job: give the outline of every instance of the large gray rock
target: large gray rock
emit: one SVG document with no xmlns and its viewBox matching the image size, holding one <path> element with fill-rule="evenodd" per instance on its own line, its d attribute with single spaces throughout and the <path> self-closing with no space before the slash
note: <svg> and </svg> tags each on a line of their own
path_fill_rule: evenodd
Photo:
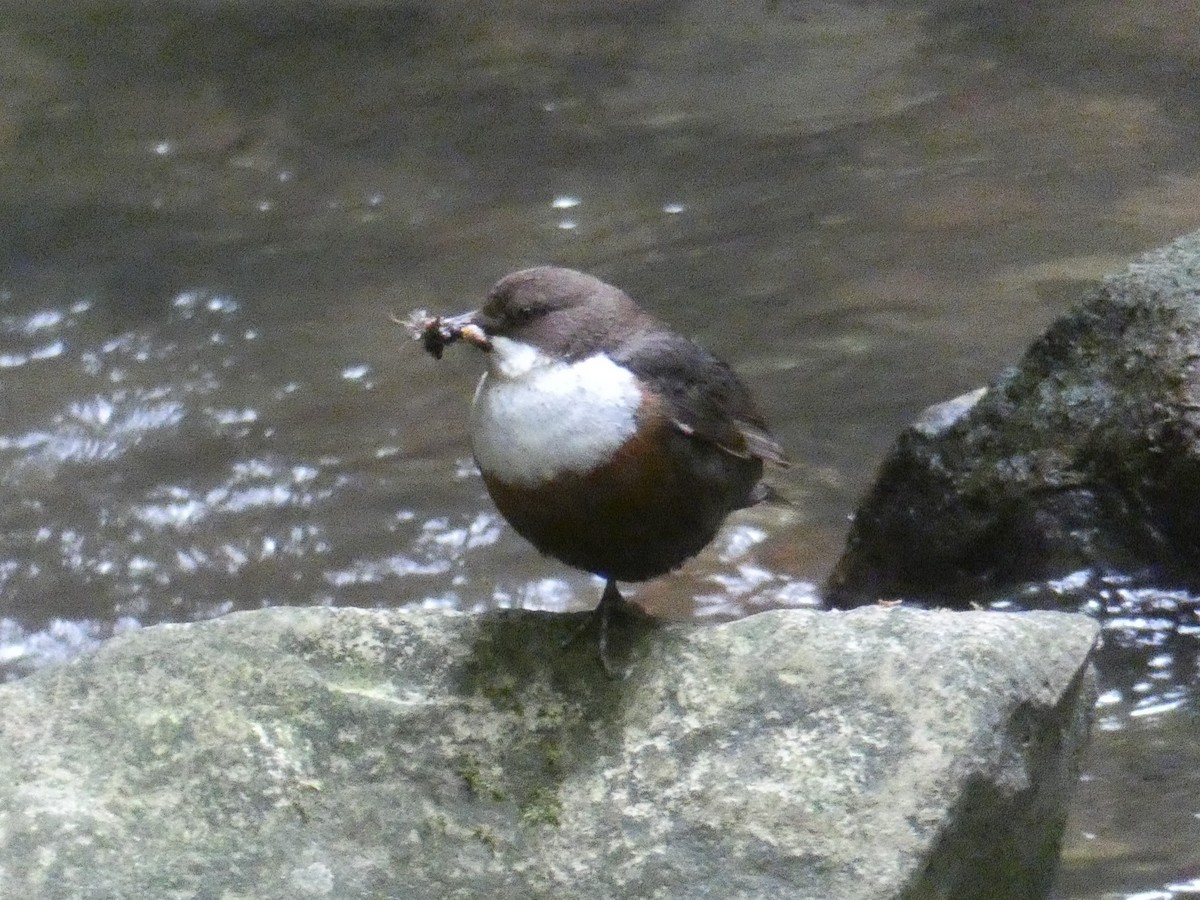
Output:
<svg viewBox="0 0 1200 900">
<path fill-rule="evenodd" d="M 1090 619 L 1060 614 L 937 613 L 875 608 L 851 613 L 774 611 L 722 626 L 630 624 L 620 630 L 631 671 L 623 682 L 604 678 L 589 646 L 563 653 L 558 645 L 579 617 L 520 612 L 483 615 L 340 609 L 272 609 L 195 625 L 158 627 L 116 638 L 96 653 L 0 688 L 0 896 L 18 898 L 553 898 L 1032 898 L 1049 885 L 1092 698 L 1085 662 L 1098 630 Z"/>
<path fill-rule="evenodd" d="M 1124 273 L 1105 282 L 1031 347 L 1021 363 L 986 390 L 940 407 L 901 435 L 856 514 L 846 549 L 829 583 L 831 603 L 842 608 L 875 601 L 880 596 L 935 599 L 966 606 L 981 588 L 1001 589 L 1090 567 L 1133 574 L 1147 569 L 1159 585 L 1200 583 L 1200 231 L 1142 257 Z"/>
</svg>

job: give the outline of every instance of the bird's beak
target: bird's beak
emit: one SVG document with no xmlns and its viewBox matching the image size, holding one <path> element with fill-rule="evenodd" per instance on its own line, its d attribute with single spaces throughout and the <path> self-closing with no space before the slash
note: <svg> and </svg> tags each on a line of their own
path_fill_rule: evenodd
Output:
<svg viewBox="0 0 1200 900">
<path fill-rule="evenodd" d="M 458 316 L 447 316 L 442 319 L 442 329 L 454 340 L 464 341 L 486 352 L 492 348 L 492 340 L 487 335 L 487 319 L 478 309 L 471 312 L 465 312 Z"/>
</svg>

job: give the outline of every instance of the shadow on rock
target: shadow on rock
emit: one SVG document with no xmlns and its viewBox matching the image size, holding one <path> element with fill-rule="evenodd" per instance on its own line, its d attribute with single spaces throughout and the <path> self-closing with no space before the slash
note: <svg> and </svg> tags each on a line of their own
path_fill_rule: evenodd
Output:
<svg viewBox="0 0 1200 900">
<path fill-rule="evenodd" d="M 466 700 L 476 698 L 489 704 L 504 733 L 477 733 L 460 742 L 458 772 L 471 794 L 481 800 L 515 803 L 521 823 L 557 825 L 561 807 L 559 788 L 567 775 L 593 765 L 598 756 L 614 752 L 623 729 L 626 708 L 639 689 L 637 665 L 651 653 L 657 638 L 666 636 L 657 621 L 636 611 L 616 618 L 610 631 L 610 648 L 614 661 L 630 667 L 626 678 L 609 678 L 598 660 L 594 631 L 585 630 L 578 640 L 570 641 L 591 614 L 566 615 L 502 609 L 478 617 L 468 651 L 452 677 L 457 693 Z"/>
</svg>

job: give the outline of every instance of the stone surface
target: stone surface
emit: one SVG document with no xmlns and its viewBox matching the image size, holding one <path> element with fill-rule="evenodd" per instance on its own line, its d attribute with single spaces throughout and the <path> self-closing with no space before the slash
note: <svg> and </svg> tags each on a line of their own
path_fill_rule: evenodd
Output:
<svg viewBox="0 0 1200 900">
<path fill-rule="evenodd" d="M 117 637 L 96 653 L 0 687 L 0 896 L 30 898 L 531 898 L 1026 898 L 1039 896 L 1049 883 L 1092 699 L 1086 658 L 1098 632 L 1092 620 L 1063 614 L 935 613 L 878 607 L 846 613 L 779 610 L 717 627 L 626 622 L 616 635 L 630 675 L 620 682 L 603 677 L 590 646 L 558 647 L 580 618 L 519 611 L 488 614 L 278 608 L 186 626 L 162 626 Z"/>
<path fill-rule="evenodd" d="M 1200 552 L 1200 231 L 1142 257 L 1124 273 L 1105 282 L 1031 347 L 1017 368 L 1001 376 L 982 396 L 969 395 L 941 406 L 901 435 L 856 514 L 847 547 L 828 585 L 831 604 L 845 608 L 893 595 L 967 606 L 981 589 L 1007 589 L 1025 582 L 1056 577 L 1082 569 L 1147 575 L 1156 586 L 1194 585 Z"/>
</svg>

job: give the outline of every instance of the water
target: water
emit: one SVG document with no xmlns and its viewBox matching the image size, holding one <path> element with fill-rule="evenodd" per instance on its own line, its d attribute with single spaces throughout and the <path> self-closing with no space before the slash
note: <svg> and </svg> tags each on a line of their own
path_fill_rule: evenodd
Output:
<svg viewBox="0 0 1200 900">
<path fill-rule="evenodd" d="M 1071 4 L 605 2 L 511 3 L 497 15 L 460 3 L 0 4 L 0 669 L 12 678 L 124 629 L 282 603 L 587 609 L 600 594 L 595 581 L 537 556 L 499 522 L 469 461 L 465 416 L 481 361 L 461 346 L 435 364 L 388 319 L 417 307 L 450 312 L 473 307 L 495 278 L 524 265 L 550 261 L 597 272 L 736 365 L 797 465 L 770 477 L 791 504 L 748 511 L 682 573 L 638 588 L 637 599 L 659 615 L 728 618 L 766 607 L 810 605 L 843 540 L 847 516 L 898 429 L 925 407 L 990 381 L 1093 279 L 1197 224 L 1197 118 L 1191 70 L 1200 16 L 1181 4 L 1084 1 Z M 1147 616 L 1134 604 L 1132 632 L 1171 650 L 1104 651 L 1105 705 L 1068 838 L 1061 896 L 1186 895 L 1200 845 L 1190 746 L 1196 706 L 1195 636 L 1179 616 Z"/>
<path fill-rule="evenodd" d="M 1200 755 L 1194 737 L 1200 724 L 1196 685 L 1199 660 L 1197 636 L 1200 632 L 1200 598 L 1168 592 L 1143 605 L 1144 596 L 1129 605 L 1138 612 L 1125 616 L 1116 608 L 1106 622 L 1098 664 L 1104 689 L 1097 705 L 1093 736 L 1067 831 L 1059 887 L 1062 898 L 1136 898 L 1140 900 L 1168 900 L 1200 896 Z M 1132 600 L 1108 590 L 1111 610 Z"/>
</svg>

